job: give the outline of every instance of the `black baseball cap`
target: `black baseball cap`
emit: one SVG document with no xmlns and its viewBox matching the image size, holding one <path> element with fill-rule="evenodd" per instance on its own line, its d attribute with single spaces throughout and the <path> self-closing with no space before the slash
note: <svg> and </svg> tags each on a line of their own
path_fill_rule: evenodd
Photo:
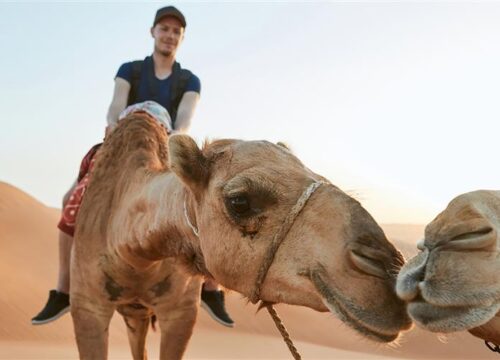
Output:
<svg viewBox="0 0 500 360">
<path fill-rule="evenodd" d="M 186 21 L 184 16 L 178 9 L 173 6 L 165 6 L 167 7 L 160 8 L 156 13 L 156 15 L 154 21 L 153 27 L 163 18 L 167 16 L 171 16 L 179 20 L 181 24 L 185 29 L 186 25 Z"/>
</svg>

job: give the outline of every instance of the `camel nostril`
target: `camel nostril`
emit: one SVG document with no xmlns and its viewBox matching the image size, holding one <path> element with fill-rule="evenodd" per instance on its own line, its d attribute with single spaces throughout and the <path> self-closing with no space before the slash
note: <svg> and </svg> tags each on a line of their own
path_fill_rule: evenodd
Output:
<svg viewBox="0 0 500 360">
<path fill-rule="evenodd" d="M 489 226 L 485 226 L 477 230 L 463 233 L 452 237 L 447 245 L 457 250 L 461 249 L 468 250 L 477 250 L 492 246 L 496 244 L 496 232 L 493 228 Z"/>
<path fill-rule="evenodd" d="M 451 239 L 451 241 L 458 240 L 462 240 L 480 236 L 485 235 L 493 231 L 493 228 L 488 226 L 488 227 L 481 228 L 481 229 L 469 232 L 455 236 Z"/>
<path fill-rule="evenodd" d="M 384 279 L 386 279 L 388 275 L 384 265 L 382 261 L 369 257 L 365 255 L 360 252 L 354 250 L 350 250 L 349 254 L 349 258 L 354 268 L 359 271 L 366 274 Z"/>
</svg>

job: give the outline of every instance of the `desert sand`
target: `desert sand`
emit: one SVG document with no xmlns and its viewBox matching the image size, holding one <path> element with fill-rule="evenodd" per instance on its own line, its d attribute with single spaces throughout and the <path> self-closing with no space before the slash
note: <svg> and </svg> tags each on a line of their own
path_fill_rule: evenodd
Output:
<svg viewBox="0 0 500 360">
<path fill-rule="evenodd" d="M 57 271 L 57 224 L 60 209 L 49 208 L 14 186 L 0 182 L 0 320 L 0 359 L 77 359 L 78 355 L 74 338 L 70 314 L 50 324 L 32 327 L 30 320 L 44 305 L 49 290 L 55 286 Z M 280 314 L 304 359 L 442 359 L 446 358 L 463 359 L 497 359 L 498 355 L 489 351 L 480 340 L 465 332 L 438 336 L 415 328 L 405 334 L 398 344 L 386 345 L 375 344 L 362 338 L 330 314 L 317 313 L 306 308 L 279 305 L 275 307 Z M 185 359 L 281 359 L 292 358 L 266 311 L 256 312 L 257 308 L 237 293 L 229 292 L 227 298 L 227 308 L 236 323 L 235 329 L 227 329 L 214 322 L 204 311 L 200 310 L 197 324 L 186 354 Z M 389 239 L 408 257 L 416 252 L 415 244 L 423 235 L 424 225 L 387 224 L 382 226 Z M 118 313 L 113 319 L 110 329 L 110 359 L 130 359 L 125 327 Z M 151 359 L 158 358 L 159 334 L 150 330 L 147 348 Z"/>
</svg>

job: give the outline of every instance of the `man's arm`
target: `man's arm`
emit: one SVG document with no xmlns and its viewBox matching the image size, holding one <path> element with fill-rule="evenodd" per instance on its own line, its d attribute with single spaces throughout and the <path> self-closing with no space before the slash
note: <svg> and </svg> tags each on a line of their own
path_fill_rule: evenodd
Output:
<svg viewBox="0 0 500 360">
<path fill-rule="evenodd" d="M 174 133 L 186 133 L 189 129 L 194 112 L 199 100 L 200 96 L 198 92 L 192 91 L 186 91 L 183 95 L 178 107 L 175 123 Z"/>
<path fill-rule="evenodd" d="M 119 115 L 126 107 L 131 86 L 129 82 L 119 77 L 115 77 L 115 84 L 113 98 L 108 110 L 107 119 L 108 127 L 113 128 L 117 123 Z"/>
</svg>

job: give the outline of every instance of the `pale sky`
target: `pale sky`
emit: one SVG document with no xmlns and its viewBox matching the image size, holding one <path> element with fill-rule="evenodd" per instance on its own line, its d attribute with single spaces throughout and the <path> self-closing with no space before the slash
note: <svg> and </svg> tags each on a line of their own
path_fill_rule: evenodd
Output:
<svg viewBox="0 0 500 360">
<path fill-rule="evenodd" d="M 500 125 L 500 2 L 422 2 L 240 3 L 172 2 L 186 15 L 187 23 L 186 36 L 177 57 L 181 64 L 198 75 L 202 83 L 201 99 L 190 133 L 200 143 L 206 138 L 262 139 L 286 142 L 306 165 L 357 197 L 380 223 L 428 223 L 455 195 L 477 189 L 499 189 L 500 169 L 498 162 Z M 50 206 L 60 206 L 60 199 L 76 176 L 81 158 L 92 145 L 100 141 L 104 132 L 106 112 L 111 100 L 114 76 L 121 63 L 142 58 L 151 53 L 153 44 L 149 31 L 156 9 L 169 3 L 0 3 L 0 180 L 13 184 Z"/>
</svg>

